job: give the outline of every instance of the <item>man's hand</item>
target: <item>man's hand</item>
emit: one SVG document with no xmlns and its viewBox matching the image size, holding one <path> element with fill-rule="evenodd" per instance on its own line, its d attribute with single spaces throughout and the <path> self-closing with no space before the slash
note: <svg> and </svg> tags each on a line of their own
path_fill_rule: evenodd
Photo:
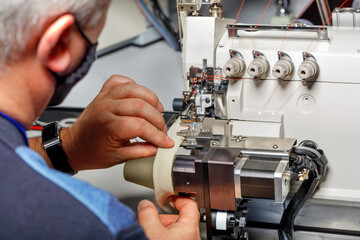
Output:
<svg viewBox="0 0 360 240">
<path fill-rule="evenodd" d="M 124 162 L 129 159 L 133 159 L 151 156 L 155 154 L 158 147 L 169 148 L 173 146 L 173 141 L 165 135 L 167 131 L 162 115 L 163 107 L 154 93 L 145 87 L 138 85 L 131 79 L 121 76 L 112 76 L 104 85 L 102 89 L 98 95 L 84 111 L 75 124 L 69 129 L 62 131 L 61 135 L 64 150 L 67 156 L 72 168 L 76 171 L 88 169 L 105 168 Z M 147 142 L 144 143 L 130 143 L 130 140 L 139 137 Z"/>
<path fill-rule="evenodd" d="M 185 198 L 174 197 L 173 202 L 175 206 L 179 211 L 179 215 L 169 215 L 165 214 L 159 215 L 157 208 L 148 200 L 144 200 L 139 203 L 138 210 L 138 220 L 140 224 L 143 228 L 147 237 L 151 240 L 151 239 L 162 240 L 174 239 L 185 240 L 196 240 L 200 239 L 199 224 L 200 214 L 197 205 L 193 200 Z"/>
</svg>

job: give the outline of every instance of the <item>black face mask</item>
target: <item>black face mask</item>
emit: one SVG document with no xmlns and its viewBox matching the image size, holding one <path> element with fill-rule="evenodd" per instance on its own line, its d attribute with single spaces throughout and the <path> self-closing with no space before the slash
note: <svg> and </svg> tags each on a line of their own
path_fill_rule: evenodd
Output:
<svg viewBox="0 0 360 240">
<path fill-rule="evenodd" d="M 70 91 L 81 79 L 85 77 L 89 70 L 92 64 L 96 59 L 96 53 L 97 43 L 95 44 L 92 43 L 85 34 L 77 22 L 75 21 L 77 27 L 82 36 L 87 42 L 89 46 L 88 47 L 81 64 L 70 74 L 63 76 L 59 76 L 57 73 L 50 71 L 56 80 L 56 87 L 55 92 L 48 106 L 53 106 L 58 105 L 62 102 Z"/>
</svg>

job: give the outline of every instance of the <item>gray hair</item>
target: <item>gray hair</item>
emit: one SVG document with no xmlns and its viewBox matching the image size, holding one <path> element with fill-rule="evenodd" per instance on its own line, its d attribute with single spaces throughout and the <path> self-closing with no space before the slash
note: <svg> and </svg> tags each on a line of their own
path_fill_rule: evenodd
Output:
<svg viewBox="0 0 360 240">
<path fill-rule="evenodd" d="M 72 14 L 82 27 L 86 28 L 90 28 L 95 26 L 106 12 L 106 5 L 111 0 L 0 0 L 0 69 L 4 68 L 6 64 L 16 61 L 24 50 L 29 40 L 43 29 L 45 23 L 52 17 L 60 16 L 62 14 L 68 13 Z"/>
</svg>

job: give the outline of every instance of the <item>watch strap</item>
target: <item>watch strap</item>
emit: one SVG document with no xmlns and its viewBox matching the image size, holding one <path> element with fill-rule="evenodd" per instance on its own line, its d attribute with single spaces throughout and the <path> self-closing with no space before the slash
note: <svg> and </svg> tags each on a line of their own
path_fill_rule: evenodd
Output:
<svg viewBox="0 0 360 240">
<path fill-rule="evenodd" d="M 55 169 L 72 175 L 76 173 L 71 167 L 64 151 L 61 144 L 60 134 L 61 128 L 59 122 L 53 122 L 43 127 L 42 134 L 42 140 L 43 146 L 48 155 L 49 158 L 54 168 Z"/>
</svg>

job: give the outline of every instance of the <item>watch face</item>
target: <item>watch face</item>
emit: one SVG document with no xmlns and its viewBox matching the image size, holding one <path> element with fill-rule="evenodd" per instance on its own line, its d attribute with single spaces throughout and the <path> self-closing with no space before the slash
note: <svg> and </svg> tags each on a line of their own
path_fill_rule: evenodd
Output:
<svg viewBox="0 0 360 240">
<path fill-rule="evenodd" d="M 59 123 L 58 122 L 54 122 L 45 126 L 42 131 L 42 138 L 43 142 L 46 141 L 53 139 L 58 137 L 60 129 Z"/>
</svg>

